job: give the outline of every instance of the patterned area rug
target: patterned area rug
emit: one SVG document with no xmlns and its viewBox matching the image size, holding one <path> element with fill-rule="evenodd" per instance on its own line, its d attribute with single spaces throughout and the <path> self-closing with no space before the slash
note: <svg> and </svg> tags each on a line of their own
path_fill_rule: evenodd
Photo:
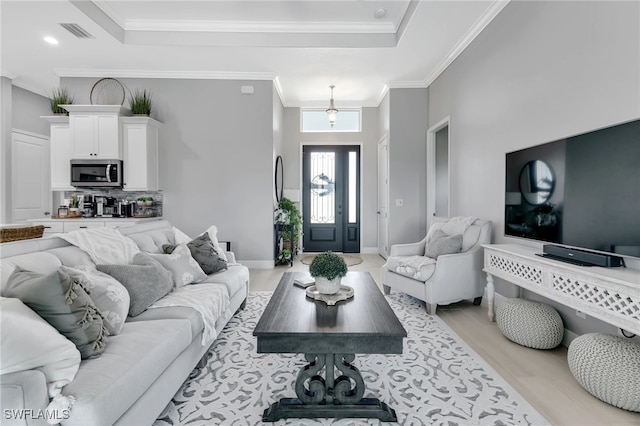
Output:
<svg viewBox="0 0 640 426">
<path fill-rule="evenodd" d="M 360 264 L 363 260 L 359 256 L 344 254 L 339 255 L 344 259 L 347 266 L 352 266 Z M 309 265 L 311 264 L 316 255 L 317 254 L 307 254 L 302 257 L 300 261 L 304 264 Z"/>
<path fill-rule="evenodd" d="M 548 425 L 547 421 L 469 347 L 439 318 L 427 315 L 423 305 L 415 299 L 400 293 L 391 293 L 388 301 L 408 333 L 402 355 L 358 355 L 354 363 L 360 370 L 367 385 L 364 397 L 378 397 L 395 409 L 399 425 Z M 262 410 L 283 397 L 295 397 L 294 382 L 299 369 L 306 364 L 301 355 L 291 354 L 256 354 L 256 341 L 252 333 L 270 297 L 272 292 L 254 292 L 249 295 L 247 307 L 232 318 L 213 346 L 211 359 L 205 368 L 192 374 L 165 409 L 153 426 L 180 425 L 261 425 Z M 291 419 L 277 421 L 276 425 L 385 425 L 376 419 Z"/>
</svg>

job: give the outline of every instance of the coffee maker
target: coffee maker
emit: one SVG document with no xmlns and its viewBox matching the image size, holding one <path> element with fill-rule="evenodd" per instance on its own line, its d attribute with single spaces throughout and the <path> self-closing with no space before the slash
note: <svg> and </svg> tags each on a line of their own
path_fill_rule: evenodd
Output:
<svg viewBox="0 0 640 426">
<path fill-rule="evenodd" d="M 82 216 L 85 217 L 94 217 L 96 214 L 96 207 L 95 200 L 93 195 L 85 194 L 83 197 L 83 212 Z"/>
</svg>

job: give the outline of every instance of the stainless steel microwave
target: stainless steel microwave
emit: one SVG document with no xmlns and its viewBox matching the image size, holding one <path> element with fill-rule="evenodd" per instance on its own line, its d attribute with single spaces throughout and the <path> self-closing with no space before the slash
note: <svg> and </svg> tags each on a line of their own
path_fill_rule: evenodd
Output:
<svg viewBox="0 0 640 426">
<path fill-rule="evenodd" d="M 71 185 L 77 187 L 122 187 L 122 160 L 94 159 L 70 159 L 71 173 Z"/>
</svg>

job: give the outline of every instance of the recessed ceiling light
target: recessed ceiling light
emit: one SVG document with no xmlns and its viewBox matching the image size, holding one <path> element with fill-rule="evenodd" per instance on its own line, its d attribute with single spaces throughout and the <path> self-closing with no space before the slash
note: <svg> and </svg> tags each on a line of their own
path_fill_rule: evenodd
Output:
<svg viewBox="0 0 640 426">
<path fill-rule="evenodd" d="M 386 16 L 387 10 L 383 8 L 380 8 L 375 11 L 375 17 L 378 19 L 380 19 Z"/>
<path fill-rule="evenodd" d="M 50 36 L 46 36 L 45 38 L 44 36 L 44 41 L 50 44 L 55 45 L 59 44 L 59 42 L 54 38 Z"/>
</svg>

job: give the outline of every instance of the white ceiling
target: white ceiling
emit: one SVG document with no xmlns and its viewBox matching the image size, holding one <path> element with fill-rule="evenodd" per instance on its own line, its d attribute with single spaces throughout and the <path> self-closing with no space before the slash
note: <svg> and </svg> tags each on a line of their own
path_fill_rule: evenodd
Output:
<svg viewBox="0 0 640 426">
<path fill-rule="evenodd" d="M 434 1 L 430 0 L 328 0 L 186 1 L 150 0 L 143 1 L 65 0 L 27 1 L 0 0 L 1 36 L 1 72 L 19 86 L 47 96 L 59 83 L 59 77 L 78 77 L 213 78 L 274 80 L 285 106 L 326 106 L 332 83 L 337 107 L 377 106 L 388 87 L 427 87 L 504 7 L 509 0 Z M 92 35 L 90 39 L 79 39 L 61 27 L 59 23 L 76 23 Z M 53 47 L 42 40 L 46 36 L 54 36 L 60 43 Z M 381 9 L 385 12 L 383 18 L 375 15 Z"/>
</svg>

